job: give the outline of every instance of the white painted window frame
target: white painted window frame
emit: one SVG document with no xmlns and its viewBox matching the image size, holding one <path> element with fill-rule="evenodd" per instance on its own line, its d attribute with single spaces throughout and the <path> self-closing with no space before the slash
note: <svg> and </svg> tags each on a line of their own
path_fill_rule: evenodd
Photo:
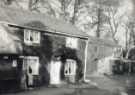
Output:
<svg viewBox="0 0 135 95">
<path fill-rule="evenodd" d="M 27 71 L 28 69 L 28 61 L 31 60 L 37 60 L 37 63 L 36 61 L 38 69 L 40 64 L 39 61 L 39 57 L 37 56 L 25 56 L 23 60 L 23 69 Z M 39 73 L 39 72 L 38 70 L 38 74 L 35 75 L 38 75 Z"/>
<path fill-rule="evenodd" d="M 67 66 L 66 69 L 68 69 L 67 71 L 67 73 L 65 73 L 66 76 L 71 76 L 71 75 L 75 75 L 76 73 L 77 66 L 76 65 L 78 64 L 76 62 L 75 60 L 70 60 L 70 59 L 69 60 L 67 59 L 66 65 L 65 66 Z M 69 68 L 73 69 L 71 70 L 71 73 L 69 73 Z M 72 70 L 75 70 L 75 72 L 72 72 Z M 64 72 L 65 72 L 65 71 Z"/>
<path fill-rule="evenodd" d="M 24 43 L 28 45 L 39 44 L 40 44 L 40 38 L 41 40 L 40 33 L 39 31 L 25 29 L 24 32 Z M 31 35 L 33 37 L 33 41 L 30 40 Z"/>
<path fill-rule="evenodd" d="M 66 37 L 66 47 L 73 48 L 74 49 L 78 49 L 78 38 L 70 37 Z"/>
</svg>

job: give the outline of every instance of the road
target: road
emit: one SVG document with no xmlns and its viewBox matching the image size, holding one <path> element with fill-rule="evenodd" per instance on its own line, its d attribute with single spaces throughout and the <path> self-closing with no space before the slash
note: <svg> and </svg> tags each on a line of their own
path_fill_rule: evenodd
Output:
<svg viewBox="0 0 135 95">
<path fill-rule="evenodd" d="M 117 91 L 116 93 L 114 93 L 110 92 L 106 90 L 96 89 L 98 88 L 83 89 L 74 89 L 68 88 L 70 89 L 64 88 L 42 88 L 34 90 L 20 92 L 16 93 L 1 94 L 4 95 L 118 95 Z"/>
<path fill-rule="evenodd" d="M 49 87 L 42 87 L 38 88 L 25 91 L 10 93 L 4 93 L 0 95 L 135 95 L 135 80 L 134 82 L 135 76 L 130 77 L 128 76 L 114 76 L 109 77 L 103 76 L 105 77 L 90 77 L 89 80 L 90 78 L 92 82 L 96 82 L 97 83 L 97 87 L 80 88 L 74 88 L 60 87 L 58 88 L 54 87 L 56 88 L 51 87 L 47 88 Z"/>
</svg>

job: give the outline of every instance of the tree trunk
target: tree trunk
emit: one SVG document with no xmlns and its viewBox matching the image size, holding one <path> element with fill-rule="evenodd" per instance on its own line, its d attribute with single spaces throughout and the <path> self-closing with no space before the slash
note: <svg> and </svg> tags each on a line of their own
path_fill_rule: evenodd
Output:
<svg viewBox="0 0 135 95">
<path fill-rule="evenodd" d="M 28 5 L 28 10 L 32 10 L 32 4 L 33 0 L 29 0 Z"/>
<path fill-rule="evenodd" d="M 66 0 L 62 0 L 61 3 L 62 8 L 61 6 L 62 9 L 62 15 L 63 19 L 67 20 L 66 19 Z"/>
<path fill-rule="evenodd" d="M 100 36 L 100 30 L 101 18 L 101 9 L 99 7 L 97 11 L 98 13 L 97 12 L 98 21 L 96 34 L 96 37 L 99 38 Z"/>
<path fill-rule="evenodd" d="M 39 0 L 29 0 L 28 3 L 28 10 L 32 11 L 33 10 L 33 6 L 36 5 Z"/>
<path fill-rule="evenodd" d="M 100 38 L 100 28 L 101 20 L 100 22 L 101 18 L 101 10 L 102 9 L 98 8 L 97 13 L 98 22 L 97 25 L 96 37 L 99 38 Z M 99 51 L 99 47 L 97 45 L 95 48 L 95 59 L 98 60 Z M 98 69 L 98 64 L 96 62 L 95 67 L 96 65 L 96 72 Z"/>
<path fill-rule="evenodd" d="M 78 11 L 79 4 L 80 0 L 75 0 L 74 7 L 74 12 L 71 22 L 73 24 L 75 24 L 76 15 Z"/>
</svg>

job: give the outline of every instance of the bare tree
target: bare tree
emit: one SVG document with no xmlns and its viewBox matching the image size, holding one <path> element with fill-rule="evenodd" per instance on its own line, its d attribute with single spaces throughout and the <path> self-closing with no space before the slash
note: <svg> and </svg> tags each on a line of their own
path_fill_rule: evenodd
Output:
<svg viewBox="0 0 135 95">
<path fill-rule="evenodd" d="M 78 10 L 78 8 L 80 4 L 80 0 L 75 0 L 74 7 L 74 13 L 72 18 L 72 22 L 71 20 L 72 24 L 75 24 L 76 17 Z"/>
<path fill-rule="evenodd" d="M 120 24 L 121 23 L 117 20 L 119 19 L 116 19 L 117 11 L 117 9 L 113 7 L 109 7 L 106 11 L 108 17 L 107 22 L 110 28 L 110 32 L 112 36 L 112 38 L 117 44 L 118 42 L 118 41 L 115 37 L 116 33 L 118 32 L 118 28 Z"/>
<path fill-rule="evenodd" d="M 130 32 L 129 37 L 129 42 L 127 39 L 127 44 L 128 46 L 133 45 L 135 45 L 135 32 L 134 28 L 135 30 L 135 25 L 134 21 L 129 21 L 131 22 L 127 23 L 126 27 L 129 32 Z"/>
<path fill-rule="evenodd" d="M 98 18 L 97 22 L 97 26 L 96 37 L 98 37 L 99 39 L 100 35 L 100 31 L 101 19 L 101 11 L 102 11 L 99 7 L 97 10 L 97 20 Z"/>
<path fill-rule="evenodd" d="M 80 4 L 80 0 L 61 0 L 62 9 L 62 13 L 63 13 L 65 19 L 66 19 L 68 12 L 67 14 L 66 9 L 70 4 L 72 2 L 74 2 L 73 9 L 74 10 L 73 15 L 70 20 L 69 22 L 72 22 L 70 23 L 75 24 L 76 19 L 77 17 L 78 9 Z M 68 18 L 70 18 L 69 16 Z"/>
<path fill-rule="evenodd" d="M 128 16 L 124 14 L 119 15 L 118 12 L 118 8 L 116 7 L 107 7 L 106 12 L 105 12 L 107 15 L 107 21 L 106 21 L 108 24 L 110 28 L 109 27 L 110 31 L 109 30 L 110 34 L 111 32 L 112 38 L 114 41 L 114 42 L 119 43 L 119 41 L 116 37 L 116 34 L 120 31 L 117 29 L 122 28 L 124 29 L 123 33 L 125 30 L 125 38 L 124 36 L 125 40 L 125 49 L 126 49 L 131 45 L 131 41 L 132 39 L 134 44 L 135 40 L 135 34 L 133 29 L 134 27 L 133 21 L 130 20 L 131 18 Z M 124 16 L 125 17 L 129 20 L 126 21 L 123 20 Z"/>
</svg>

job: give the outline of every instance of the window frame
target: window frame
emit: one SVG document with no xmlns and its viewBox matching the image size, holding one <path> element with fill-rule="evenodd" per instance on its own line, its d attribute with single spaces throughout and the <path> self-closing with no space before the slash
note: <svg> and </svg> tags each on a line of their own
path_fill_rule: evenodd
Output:
<svg viewBox="0 0 135 95">
<path fill-rule="evenodd" d="M 77 64 L 75 60 L 69 59 L 67 59 L 65 67 L 64 74 L 66 76 L 76 75 Z M 69 70 L 70 67 L 70 72 Z M 67 74 L 66 72 L 67 70 Z"/>
<path fill-rule="evenodd" d="M 78 38 L 70 37 L 66 37 L 66 47 L 68 47 L 74 49 L 78 49 L 79 42 Z"/>
<path fill-rule="evenodd" d="M 28 45 L 39 45 L 40 43 L 41 37 L 41 33 L 38 31 L 27 29 L 25 29 L 24 32 L 24 43 Z M 33 40 L 31 42 L 31 38 L 32 36 Z"/>
<path fill-rule="evenodd" d="M 34 73 L 33 75 L 39 75 L 39 71 L 40 65 L 39 57 L 37 56 L 25 56 L 23 60 L 23 70 L 25 70 L 28 74 L 28 69 L 29 63 L 35 60 L 36 60 L 36 66 L 38 69 L 38 70 L 37 74 Z"/>
</svg>

